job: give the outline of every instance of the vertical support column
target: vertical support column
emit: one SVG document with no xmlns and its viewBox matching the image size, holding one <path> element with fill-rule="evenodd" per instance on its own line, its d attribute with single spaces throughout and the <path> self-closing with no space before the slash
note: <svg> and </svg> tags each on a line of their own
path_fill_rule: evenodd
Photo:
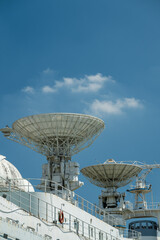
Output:
<svg viewBox="0 0 160 240">
<path fill-rule="evenodd" d="M 84 199 L 82 197 L 82 208 L 84 211 Z"/>
<path fill-rule="evenodd" d="M 105 211 L 103 211 L 103 222 L 105 219 Z"/>
<path fill-rule="evenodd" d="M 46 201 L 46 221 L 48 221 L 48 203 Z"/>
<path fill-rule="evenodd" d="M 76 217 L 76 232 L 77 236 L 79 232 L 79 223 Z"/>
<path fill-rule="evenodd" d="M 96 227 L 94 227 L 94 239 L 96 240 Z"/>
<path fill-rule="evenodd" d="M 87 202 L 87 213 L 88 211 L 88 200 Z"/>
<path fill-rule="evenodd" d="M 108 224 L 110 224 L 110 220 L 109 213 L 108 214 Z"/>
<path fill-rule="evenodd" d="M 31 194 L 29 192 L 29 211 L 31 214 Z"/>
<path fill-rule="evenodd" d="M 84 236 L 84 221 L 82 221 L 82 236 Z"/>
<path fill-rule="evenodd" d="M 78 204 L 78 195 L 76 195 L 76 206 L 80 206 Z"/>
<path fill-rule="evenodd" d="M 73 203 L 73 198 L 74 200 L 73 193 L 72 191 L 70 196 L 71 198 L 71 203 Z"/>
<path fill-rule="evenodd" d="M 138 193 L 135 193 L 135 209 L 138 209 Z"/>
<path fill-rule="evenodd" d="M 59 196 L 58 195 L 58 185 L 55 181 L 55 195 Z"/>
<path fill-rule="evenodd" d="M 8 182 L 9 180 L 9 201 L 11 201 L 11 180 L 9 178 Z"/>
<path fill-rule="evenodd" d="M 46 189 L 47 191 L 46 186 L 47 188 L 46 182 L 46 178 L 45 181 L 45 193 L 47 192 Z"/>
<path fill-rule="evenodd" d="M 143 201 L 144 209 L 147 209 L 147 202 L 145 197 L 145 193 L 143 192 L 142 191 Z"/>
<path fill-rule="evenodd" d="M 54 207 L 54 221 L 56 221 L 56 207 Z M 53 209 L 52 211 L 52 220 L 53 218 Z M 57 218 L 57 220 L 58 220 L 58 219 Z"/>
<path fill-rule="evenodd" d="M 93 216 L 93 203 L 91 206 L 91 213 Z"/>
<path fill-rule="evenodd" d="M 19 190 L 19 207 L 21 207 L 21 190 Z"/>
<path fill-rule="evenodd" d="M 157 216 L 158 222 L 158 230 L 160 230 L 160 212 L 158 210 L 157 214 L 158 212 Z"/>
<path fill-rule="evenodd" d="M 39 207 L 40 203 L 40 199 L 38 197 L 38 218 L 40 218 L 40 205 Z"/>
<path fill-rule="evenodd" d="M 89 240 L 90 238 L 90 224 L 88 224 L 88 230 Z"/>
<path fill-rule="evenodd" d="M 71 232 L 71 214 L 69 214 L 69 229 Z"/>
<path fill-rule="evenodd" d="M 97 214 L 96 213 L 96 205 L 95 208 L 95 218 Z"/>
</svg>

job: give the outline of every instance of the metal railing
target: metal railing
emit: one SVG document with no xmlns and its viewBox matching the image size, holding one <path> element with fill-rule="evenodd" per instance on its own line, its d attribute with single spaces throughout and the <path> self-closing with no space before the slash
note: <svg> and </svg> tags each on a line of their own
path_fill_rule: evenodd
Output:
<svg viewBox="0 0 160 240">
<path fill-rule="evenodd" d="M 10 179 L 7 183 L 5 179 L 0 179 L 0 188 L 5 191 L 5 188 L 16 189 L 14 190 L 20 189 L 26 192 L 30 192 L 32 188 L 30 183 L 32 183 L 32 186 L 36 189 L 45 192 L 45 193 L 50 192 L 74 205 L 87 212 L 101 220 L 106 222 L 112 226 L 121 225 L 125 226 L 126 224 L 125 220 L 119 219 L 113 216 L 108 213 L 103 209 L 102 209 L 95 204 L 92 203 L 83 198 L 74 192 L 62 186 L 56 182 L 43 179 L 28 178 L 26 179 Z M 42 186 L 41 183 L 43 180 L 44 184 Z M 52 186 L 50 188 L 49 184 L 50 185 Z M 17 187 L 18 184 L 18 188 Z"/>
<path fill-rule="evenodd" d="M 137 185 L 139 184 L 135 185 L 130 185 L 130 189 L 128 190 L 141 189 L 143 190 L 144 189 L 150 189 L 151 185 L 149 184 L 145 184 L 143 187 L 141 184 Z"/>
<path fill-rule="evenodd" d="M 0 240 L 2 236 L 3 240 L 4 238 L 11 239 L 17 239 L 15 236 L 14 238 L 12 233 L 18 232 L 19 235 L 23 237 L 24 231 L 26 236 L 27 234 L 28 239 L 34 239 L 32 238 L 39 240 L 47 240 L 47 237 L 41 235 L 36 232 L 32 231 L 28 228 L 23 227 L 22 225 L 17 222 L 19 221 L 15 221 L 13 220 L 8 218 L 4 219 L 5 218 L 0 217 Z M 4 235 L 8 235 L 5 237 L 4 236 Z"/>
<path fill-rule="evenodd" d="M 154 210 L 158 209 L 156 210 L 160 209 L 160 202 L 154 202 L 152 203 L 147 203 L 147 205 L 146 209 L 143 210 Z"/>
<path fill-rule="evenodd" d="M 138 239 L 141 239 L 141 233 L 134 230 L 128 229 L 124 229 L 122 233 L 122 235 L 124 238 L 128 238 L 137 239 L 138 236 Z"/>
<path fill-rule="evenodd" d="M 13 185 L 11 180 L 7 182 L 5 186 L 3 183 L 3 192 L 0 193 L 5 198 L 29 213 L 45 222 L 65 228 L 66 230 L 74 232 L 85 237 L 89 239 L 100 240 L 106 239 L 111 240 L 120 240 L 120 237 L 116 237 L 111 233 L 105 232 L 101 229 L 98 228 L 67 212 L 63 210 L 65 216 L 64 223 L 61 225 L 59 222 L 59 214 L 61 209 L 41 199 L 34 195 L 34 193 L 22 190 L 24 186 L 21 185 L 21 188 L 17 189 L 17 186 Z M 107 213 L 95 205 L 82 198 L 76 194 L 56 183 L 52 182 L 54 184 L 54 188 L 53 193 L 62 198 L 68 201 L 74 205 L 80 208 L 98 218 L 110 224 L 115 226 L 119 224 L 119 219 L 116 218 Z M 127 237 L 134 239 L 140 239 L 141 234 L 134 231 L 130 231 Z M 47 192 L 47 183 L 46 185 L 45 192 Z M 30 189 L 30 185 L 28 182 L 28 189 Z M 2 187 L 2 182 L 1 180 L 0 185 Z M 33 180 L 32 178 L 28 180 Z M 127 234 L 127 231 L 124 233 Z"/>
<path fill-rule="evenodd" d="M 133 211 L 133 203 L 132 203 L 129 201 L 125 201 L 125 208 L 131 210 L 129 211 Z"/>
</svg>

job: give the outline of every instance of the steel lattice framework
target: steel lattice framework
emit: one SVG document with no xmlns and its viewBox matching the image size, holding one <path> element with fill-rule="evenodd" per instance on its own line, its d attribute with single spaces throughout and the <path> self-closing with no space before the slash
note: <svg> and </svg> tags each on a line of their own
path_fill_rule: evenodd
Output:
<svg viewBox="0 0 160 240">
<path fill-rule="evenodd" d="M 91 145 L 104 129 L 104 122 L 100 119 L 92 116 L 80 114 L 56 113 L 51 113 L 49 114 L 44 114 L 34 115 L 22 118 L 16 121 L 12 124 L 12 128 L 6 127 L 0 130 L 7 138 L 19 143 L 25 145 L 35 151 L 44 155 L 48 157 L 53 156 L 59 156 L 70 157 Z"/>
</svg>

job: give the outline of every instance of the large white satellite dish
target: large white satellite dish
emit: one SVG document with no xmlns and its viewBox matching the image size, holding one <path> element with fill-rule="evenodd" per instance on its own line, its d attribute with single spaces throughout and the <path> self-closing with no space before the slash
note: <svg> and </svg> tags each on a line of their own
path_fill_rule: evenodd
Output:
<svg viewBox="0 0 160 240">
<path fill-rule="evenodd" d="M 96 138 L 97 138 L 104 128 L 104 122 L 100 119 L 92 116 L 80 114 L 56 113 L 52 113 L 48 114 L 44 114 L 34 115 L 22 118 L 18 120 L 13 123 L 12 128 L 7 127 L 0 130 L 3 132 L 6 137 L 25 145 L 38 152 L 48 157 L 53 156 L 60 156 L 69 157 L 77 153 L 82 150 L 91 145 Z"/>
<path fill-rule="evenodd" d="M 104 123 L 101 119 L 91 116 L 82 114 L 60 113 L 51 113 L 45 114 L 34 115 L 22 118 L 16 121 L 12 124 L 12 128 L 7 127 L 0 129 L 4 136 L 12 140 L 24 145 L 41 154 L 47 156 L 48 164 L 43 164 L 43 175 L 42 179 L 48 179 L 49 180 L 48 189 L 54 189 L 52 182 L 53 181 L 57 182 L 67 188 L 74 190 L 80 187 L 83 183 L 78 181 L 78 176 L 79 172 L 78 170 L 79 166 L 77 163 L 69 162 L 69 161 L 73 155 L 90 146 L 103 130 L 104 128 Z M 40 184 L 40 188 L 44 188 L 45 182 L 42 180 L 42 183 Z"/>
</svg>

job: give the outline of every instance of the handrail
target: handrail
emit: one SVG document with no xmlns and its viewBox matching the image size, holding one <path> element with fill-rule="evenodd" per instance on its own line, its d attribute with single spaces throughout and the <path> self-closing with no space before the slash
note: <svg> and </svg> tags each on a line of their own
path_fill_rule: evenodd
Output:
<svg viewBox="0 0 160 240">
<path fill-rule="evenodd" d="M 41 235 L 36 232 L 30 231 L 29 228 L 21 227 L 23 226 L 18 223 L 15 224 L 15 222 L 13 222 L 10 220 L 5 219 L 1 217 L 0 219 L 0 223 L 2 220 L 2 222 L 13 225 L 13 226 L 18 228 L 22 230 L 23 231 L 27 232 L 32 235 L 36 236 L 44 240 L 46 239 L 46 237 Z M 9 234 L 10 235 L 6 234 L 8 235 L 8 239 L 11 239 L 9 238 L 13 239 L 13 237 Z M 3 237 L 1 235 L 5 232 L 0 232 L 0 237 Z M 17 239 L 16 237 L 15 239 Z"/>
<path fill-rule="evenodd" d="M 129 190 L 139 189 L 150 188 L 151 185 L 149 184 L 145 184 L 145 186 L 143 187 L 136 185 L 130 185 L 130 189 Z"/>
<path fill-rule="evenodd" d="M 14 189 L 24 189 L 26 193 L 27 192 L 30 192 L 31 187 L 30 182 L 36 181 L 40 182 L 44 181 L 45 185 L 41 187 L 40 184 L 32 184 L 32 186 L 39 190 L 46 192 L 50 192 L 50 187 L 47 186 L 51 183 L 54 190 L 51 193 L 55 194 L 56 196 L 60 197 L 65 200 L 68 201 L 74 205 L 96 217 L 103 221 L 104 221 L 113 226 L 118 225 L 126 225 L 125 220 L 121 220 L 113 216 L 112 216 L 103 209 L 85 199 L 74 192 L 53 181 L 49 181 L 45 179 L 33 178 L 29 178 L 25 179 L 19 178 L 21 179 L 9 179 L 7 183 L 5 179 L 3 179 L 6 183 L 6 187 L 8 186 L 9 188 L 9 181 L 10 181 L 11 186 L 12 184 Z M 27 180 L 28 182 L 27 184 L 22 180 Z M 0 182 L 0 188 L 1 186 L 1 180 Z M 18 186 L 17 188 L 17 184 L 18 182 Z"/>
<path fill-rule="evenodd" d="M 7 199 L 8 200 L 12 202 L 24 210 L 30 213 L 34 216 L 40 218 L 41 220 L 49 222 L 51 224 L 56 223 L 54 224 L 58 224 L 58 218 L 60 210 L 61 209 L 54 206 L 54 205 L 40 199 L 32 193 L 23 191 L 20 189 L 18 190 L 14 185 L 13 186 L 11 181 L 10 181 L 6 184 L 8 185 L 8 189 L 6 187 L 6 191 L 8 190 Z M 100 235 L 103 234 L 107 237 L 113 234 L 105 232 L 90 224 L 65 211 L 63 211 L 65 215 L 65 221 L 66 221 L 63 226 L 67 227 L 68 225 L 68 230 L 77 232 L 78 230 L 78 233 L 84 236 L 89 237 L 92 232 L 94 232 L 94 239 L 101 239 Z M 105 218 L 100 220 L 106 220 L 106 215 L 108 215 L 108 222 L 110 225 L 114 225 L 118 224 L 117 219 L 112 216 L 108 214 L 103 210 L 94 205 L 95 207 L 95 216 L 97 213 L 100 217 L 102 213 L 103 213 L 102 217 Z M 140 234 L 136 232 L 136 235 L 134 231 L 133 236 L 135 239 L 139 239 Z M 65 189 L 64 193 L 66 193 L 66 191 L 71 194 L 71 190 Z M 61 193 L 63 197 L 62 190 L 62 186 L 54 182 L 54 184 L 56 184 L 61 187 Z M 76 193 L 73 197 L 76 196 L 80 197 Z M 117 240 L 121 239 L 117 238 L 113 237 Z M 85 200 L 88 204 L 89 202 Z"/>
<path fill-rule="evenodd" d="M 144 209 L 139 209 L 142 210 L 153 210 L 160 209 L 160 202 L 153 202 L 151 203 L 147 203 L 147 207 Z"/>
</svg>

